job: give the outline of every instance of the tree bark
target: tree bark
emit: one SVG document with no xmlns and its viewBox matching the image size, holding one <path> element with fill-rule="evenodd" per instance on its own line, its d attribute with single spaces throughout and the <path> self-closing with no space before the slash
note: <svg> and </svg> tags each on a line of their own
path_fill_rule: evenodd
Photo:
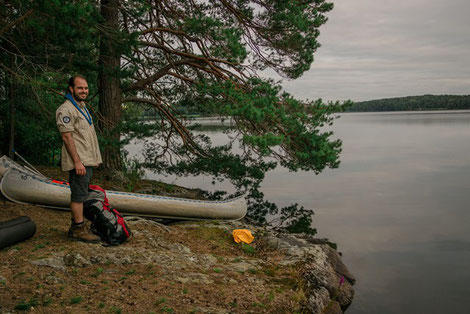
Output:
<svg viewBox="0 0 470 314">
<path fill-rule="evenodd" d="M 8 88 L 9 110 L 10 115 L 9 124 L 9 158 L 12 159 L 14 158 L 14 152 L 13 152 L 15 145 L 15 92 L 14 77 L 11 73 L 8 81 L 9 85 Z M 10 56 L 10 63 L 13 64 L 13 58 L 14 57 Z"/>
<path fill-rule="evenodd" d="M 117 44 L 117 37 L 116 32 L 119 28 L 119 0 L 101 0 L 101 13 L 104 21 L 102 25 L 102 31 L 100 41 L 100 50 L 99 61 L 100 69 L 98 77 L 99 99 L 99 109 L 100 115 L 99 128 L 105 140 L 104 146 L 102 149 L 103 165 L 105 169 L 113 171 L 118 171 L 122 170 L 122 161 L 120 151 L 120 132 L 119 128 L 122 115 L 122 109 L 121 105 L 122 91 L 119 77 L 119 73 L 121 57 L 116 48 Z"/>
</svg>

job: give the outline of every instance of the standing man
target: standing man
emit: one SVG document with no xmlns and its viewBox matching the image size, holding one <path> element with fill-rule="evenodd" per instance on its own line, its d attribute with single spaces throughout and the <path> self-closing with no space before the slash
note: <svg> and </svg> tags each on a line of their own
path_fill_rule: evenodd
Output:
<svg viewBox="0 0 470 314">
<path fill-rule="evenodd" d="M 68 232 L 68 236 L 80 241 L 91 242 L 97 242 L 101 239 L 90 232 L 84 221 L 83 210 L 83 203 L 87 198 L 88 192 L 88 188 L 94 167 L 98 166 L 102 161 L 97 139 L 91 116 L 85 105 L 85 100 L 88 95 L 88 84 L 84 77 L 78 75 L 70 78 L 68 85 L 68 92 L 66 96 L 66 101 L 56 110 L 56 122 L 63 141 L 61 159 L 62 171 L 69 171 L 69 179 L 71 194 L 71 201 L 70 205 L 72 217 L 72 224 Z"/>
</svg>

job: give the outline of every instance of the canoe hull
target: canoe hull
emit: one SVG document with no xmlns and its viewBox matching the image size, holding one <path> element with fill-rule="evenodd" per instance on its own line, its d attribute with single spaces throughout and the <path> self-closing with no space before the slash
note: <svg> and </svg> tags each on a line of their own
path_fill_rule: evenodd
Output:
<svg viewBox="0 0 470 314">
<path fill-rule="evenodd" d="M 246 215 L 247 207 L 245 199 L 241 197 L 224 201 L 207 201 L 168 197 L 134 193 L 130 193 L 114 191 L 106 191 L 110 204 L 123 214 L 128 214 L 166 218 L 183 219 L 212 219 L 235 220 L 243 218 Z M 45 178 L 42 178 L 21 169 L 12 168 L 3 173 L 3 178 L 0 184 L 0 189 L 4 196 L 14 202 L 34 204 L 47 207 L 60 208 L 65 210 L 69 209 L 70 199 L 70 189 L 68 185 L 57 183 Z"/>
</svg>

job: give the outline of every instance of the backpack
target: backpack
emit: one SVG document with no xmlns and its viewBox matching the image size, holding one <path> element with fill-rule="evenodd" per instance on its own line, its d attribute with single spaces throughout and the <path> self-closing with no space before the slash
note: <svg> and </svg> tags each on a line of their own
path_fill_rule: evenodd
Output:
<svg viewBox="0 0 470 314">
<path fill-rule="evenodd" d="M 127 241 L 131 235 L 131 232 L 124 220 L 123 216 L 115 209 L 111 207 L 107 198 L 105 190 L 99 186 L 94 185 L 90 185 L 87 199 L 84 203 L 83 208 L 84 216 L 91 221 L 91 226 L 90 230 L 101 238 L 102 241 L 109 245 L 114 246 L 119 245 Z"/>
</svg>

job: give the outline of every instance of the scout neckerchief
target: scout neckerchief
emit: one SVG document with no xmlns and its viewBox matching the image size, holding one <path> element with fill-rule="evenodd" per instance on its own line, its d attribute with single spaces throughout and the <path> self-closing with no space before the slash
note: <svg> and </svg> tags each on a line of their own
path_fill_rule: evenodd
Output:
<svg viewBox="0 0 470 314">
<path fill-rule="evenodd" d="M 65 96 L 65 98 L 66 98 L 72 102 L 72 103 L 77 109 L 85 118 L 90 125 L 92 125 L 92 118 L 86 107 L 84 107 L 85 112 L 83 111 L 75 101 L 71 94 L 69 93 L 68 92 Z"/>
</svg>

